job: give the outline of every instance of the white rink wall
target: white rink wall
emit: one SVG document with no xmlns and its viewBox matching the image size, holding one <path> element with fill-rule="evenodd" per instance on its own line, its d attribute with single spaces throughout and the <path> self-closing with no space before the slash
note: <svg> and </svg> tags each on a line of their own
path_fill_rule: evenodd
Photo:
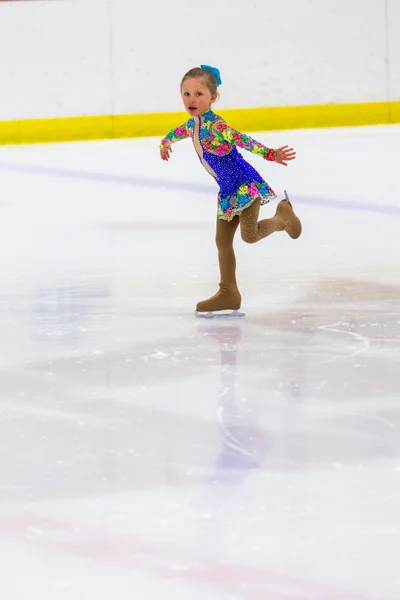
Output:
<svg viewBox="0 0 400 600">
<path fill-rule="evenodd" d="M 145 0 L 40 0 L 33 2 L 0 3 L 0 82 L 0 120 L 74 116 L 180 111 L 179 80 L 186 70 L 202 62 L 219 66 L 223 79 L 219 108 L 232 108 L 400 100 L 400 0 L 285 0 L 203 0 L 199 5 L 183 0 Z"/>
</svg>

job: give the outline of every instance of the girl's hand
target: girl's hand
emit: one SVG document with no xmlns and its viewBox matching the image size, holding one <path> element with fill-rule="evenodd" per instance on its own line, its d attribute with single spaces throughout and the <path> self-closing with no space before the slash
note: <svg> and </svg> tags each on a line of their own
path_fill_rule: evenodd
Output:
<svg viewBox="0 0 400 600">
<path fill-rule="evenodd" d="M 172 148 L 162 148 L 164 149 L 160 149 L 160 155 L 162 160 L 168 161 L 170 158 L 170 152 L 172 155 Z"/>
<path fill-rule="evenodd" d="M 287 145 L 277 149 L 276 153 L 277 151 L 275 162 L 284 166 L 287 166 L 287 161 L 290 161 L 295 159 L 296 157 L 296 153 L 293 148 L 289 148 Z"/>
</svg>

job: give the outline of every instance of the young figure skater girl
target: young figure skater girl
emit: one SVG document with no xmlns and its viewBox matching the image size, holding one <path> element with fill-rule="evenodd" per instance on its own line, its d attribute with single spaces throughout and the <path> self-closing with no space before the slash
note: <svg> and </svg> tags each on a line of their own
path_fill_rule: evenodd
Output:
<svg viewBox="0 0 400 600">
<path fill-rule="evenodd" d="M 196 316 L 214 316 L 222 311 L 231 310 L 236 314 L 241 305 L 241 298 L 236 279 L 236 261 L 233 245 L 234 236 L 239 225 L 242 239 L 248 243 L 255 243 L 277 231 L 286 231 L 293 240 L 300 236 L 302 229 L 301 222 L 295 214 L 287 196 L 278 205 L 274 217 L 258 221 L 260 206 L 267 203 L 276 196 L 274 192 L 253 167 L 246 162 L 235 146 L 243 148 L 268 160 L 286 166 L 288 161 L 295 160 L 296 152 L 287 146 L 276 149 L 269 149 L 249 136 L 241 133 L 231 127 L 219 116 L 212 112 L 211 107 L 218 97 L 217 88 L 221 83 L 219 69 L 205 65 L 188 70 L 181 81 L 181 93 L 184 105 L 191 118 L 187 122 L 173 130 L 161 141 L 160 152 L 162 160 L 169 161 L 172 143 L 191 137 L 194 147 L 203 166 L 219 185 L 216 237 L 220 272 L 219 290 L 215 295 L 198 303 L 196 309 Z"/>
</svg>

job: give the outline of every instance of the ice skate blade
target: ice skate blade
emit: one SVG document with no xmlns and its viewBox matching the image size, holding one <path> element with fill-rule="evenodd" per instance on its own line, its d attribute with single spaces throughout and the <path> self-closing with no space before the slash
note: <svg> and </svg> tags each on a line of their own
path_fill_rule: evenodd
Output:
<svg viewBox="0 0 400 600">
<path fill-rule="evenodd" d="M 235 310 L 231 312 L 200 312 L 196 311 L 195 314 L 196 318 L 211 319 L 233 319 L 245 317 L 245 313 L 240 312 L 237 310 Z"/>
</svg>

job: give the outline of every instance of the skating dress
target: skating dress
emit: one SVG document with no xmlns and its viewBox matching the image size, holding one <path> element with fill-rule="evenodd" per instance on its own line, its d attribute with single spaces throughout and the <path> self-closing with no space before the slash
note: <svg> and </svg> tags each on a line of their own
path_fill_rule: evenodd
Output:
<svg viewBox="0 0 400 600">
<path fill-rule="evenodd" d="M 219 219 L 230 221 L 248 207 L 259 197 L 261 204 L 265 204 L 276 197 L 275 193 L 259 174 L 242 156 L 238 151 L 236 146 L 243 148 L 269 161 L 276 161 L 276 151 L 266 147 L 249 136 L 241 133 L 227 125 L 223 119 L 212 111 L 208 111 L 202 115 L 191 118 L 181 126 L 174 129 L 161 141 L 161 149 L 169 149 L 174 142 L 190 137 L 202 165 L 213 177 L 219 186 L 217 215 Z"/>
</svg>

